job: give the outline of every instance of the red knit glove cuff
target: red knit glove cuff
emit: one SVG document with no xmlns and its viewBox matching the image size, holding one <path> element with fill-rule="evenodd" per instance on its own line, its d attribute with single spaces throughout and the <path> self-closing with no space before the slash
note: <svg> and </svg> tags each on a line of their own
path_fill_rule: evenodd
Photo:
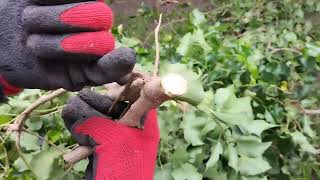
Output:
<svg viewBox="0 0 320 180">
<path fill-rule="evenodd" d="M 2 88 L 3 94 L 7 96 L 14 95 L 22 91 L 23 89 L 16 87 L 8 83 L 2 75 L 0 75 L 0 86 L 2 86 Z"/>
</svg>

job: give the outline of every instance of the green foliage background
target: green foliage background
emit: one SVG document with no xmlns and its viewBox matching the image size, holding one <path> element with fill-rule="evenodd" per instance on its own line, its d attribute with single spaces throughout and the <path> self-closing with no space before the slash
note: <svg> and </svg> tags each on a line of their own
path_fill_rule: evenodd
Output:
<svg viewBox="0 0 320 180">
<path fill-rule="evenodd" d="M 304 109 L 319 109 L 320 105 L 320 22 L 320 2 L 316 0 L 294 0 L 272 1 L 265 0 L 251 1 L 226 1 L 211 1 L 216 6 L 213 10 L 205 12 L 195 9 L 188 13 L 179 14 L 179 11 L 165 18 L 161 33 L 161 64 L 181 62 L 200 75 L 205 92 L 205 100 L 196 107 L 183 105 L 177 102 L 165 102 L 159 109 L 159 122 L 161 130 L 161 137 L 155 180 L 195 180 L 202 179 L 227 180 L 298 179 L 320 178 L 319 140 L 320 126 L 320 116 L 305 113 Z M 23 133 L 22 146 L 26 157 L 39 179 L 75 179 L 82 177 L 87 162 L 83 161 L 68 170 L 61 157 L 62 153 L 74 147 L 74 142 L 63 126 L 63 122 L 59 114 L 70 93 L 43 106 L 32 114 L 26 125 L 27 132 Z M 34 176 L 18 155 L 11 137 L 4 133 L 4 129 L 25 108 L 45 92 L 37 90 L 26 90 L 18 96 L 11 98 L 8 104 L 0 105 L 0 126 L 1 130 L 0 149 L 0 179 L 34 179 Z M 138 52 L 139 66 L 147 71 L 152 69 L 155 54 L 151 35 L 146 32 L 138 34 L 134 27 L 118 26 L 112 31 L 118 36 L 119 46 L 126 46 L 134 48 Z M 137 14 L 148 22 L 153 22 L 159 15 L 142 5 Z M 103 88 L 95 88 L 98 92 L 103 92 Z M 48 142 L 56 144 L 49 146 Z M 45 138 L 40 138 L 34 134 Z"/>
</svg>

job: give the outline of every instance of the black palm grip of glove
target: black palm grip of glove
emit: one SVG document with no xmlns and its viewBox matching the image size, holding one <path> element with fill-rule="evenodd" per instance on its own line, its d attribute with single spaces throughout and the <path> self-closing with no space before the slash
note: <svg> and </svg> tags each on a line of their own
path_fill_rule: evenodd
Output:
<svg viewBox="0 0 320 180">
<path fill-rule="evenodd" d="M 95 1 L 73 0 L 0 0 L 0 17 L 1 21 L 0 28 L 0 74 L 12 85 L 23 88 L 35 88 L 51 90 L 51 89 L 64 88 L 68 90 L 75 91 L 79 90 L 85 86 L 94 86 L 116 81 L 131 72 L 135 63 L 135 55 L 134 51 L 128 48 L 121 48 L 114 50 L 114 39 L 109 31 L 112 24 L 112 13 L 110 8 L 102 2 Z"/>
</svg>

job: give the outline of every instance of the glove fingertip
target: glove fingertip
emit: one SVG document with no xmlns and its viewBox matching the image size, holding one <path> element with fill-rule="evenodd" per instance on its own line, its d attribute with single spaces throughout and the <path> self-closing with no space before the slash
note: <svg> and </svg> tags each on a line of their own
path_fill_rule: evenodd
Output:
<svg viewBox="0 0 320 180">
<path fill-rule="evenodd" d="M 98 61 L 98 66 L 110 77 L 114 78 L 115 81 L 119 80 L 124 76 L 130 73 L 133 69 L 136 62 L 136 54 L 133 49 L 121 47 L 107 54 Z"/>
</svg>

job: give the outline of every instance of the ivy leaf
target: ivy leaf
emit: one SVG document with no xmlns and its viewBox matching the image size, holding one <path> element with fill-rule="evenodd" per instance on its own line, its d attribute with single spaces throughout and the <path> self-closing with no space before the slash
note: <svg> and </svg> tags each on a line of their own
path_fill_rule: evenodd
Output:
<svg viewBox="0 0 320 180">
<path fill-rule="evenodd" d="M 27 166 L 21 158 L 19 157 L 13 164 L 13 165 L 18 171 L 19 172 L 23 172 L 29 169 L 28 168 Z M 32 158 L 32 154 L 24 154 L 25 157 L 27 162 L 30 163 L 30 162 Z"/>
<path fill-rule="evenodd" d="M 186 141 L 194 146 L 202 145 L 205 143 L 202 141 L 201 134 L 201 130 L 205 124 L 207 120 L 205 118 L 201 117 L 196 117 L 195 113 L 194 111 L 190 111 L 185 114 L 184 117 L 182 124 L 182 125 L 184 129 L 184 137 Z"/>
<path fill-rule="evenodd" d="M 199 9 L 194 9 L 190 15 L 190 20 L 193 25 L 199 28 L 200 28 L 200 26 L 206 22 L 206 20 L 205 16 L 201 11 L 200 13 Z"/>
<path fill-rule="evenodd" d="M 266 110 L 265 111 L 265 117 L 266 121 L 272 124 L 276 123 L 275 122 L 275 121 L 270 112 Z"/>
<path fill-rule="evenodd" d="M 300 132 L 296 131 L 296 132 L 291 133 L 292 140 L 295 145 L 299 145 L 302 151 L 307 152 L 314 154 L 316 153 L 316 149 L 312 146 L 304 135 Z"/>
<path fill-rule="evenodd" d="M 179 112 L 173 110 L 167 111 L 163 111 L 159 110 L 158 113 L 158 117 L 159 127 L 162 141 L 163 140 L 168 140 L 173 137 L 171 135 L 170 137 L 170 132 L 174 131 L 178 128 L 179 128 L 180 123 L 181 113 L 177 113 Z M 171 120 L 168 120 L 169 119 Z"/>
<path fill-rule="evenodd" d="M 50 178 L 50 174 L 53 169 L 53 166 L 55 159 L 59 157 L 59 152 L 52 150 L 45 150 L 47 151 L 42 151 L 35 155 L 33 157 L 30 163 L 30 164 L 37 176 L 40 180 L 46 180 Z"/>
<path fill-rule="evenodd" d="M 211 154 L 209 159 L 207 163 L 206 164 L 206 169 L 213 167 L 218 161 L 220 156 L 223 152 L 223 148 L 220 142 L 218 141 L 216 145 L 211 148 Z"/>
<path fill-rule="evenodd" d="M 186 150 L 186 147 L 178 147 L 174 153 L 172 154 L 171 161 L 173 166 L 178 166 L 187 162 L 189 158 L 189 155 Z"/>
<path fill-rule="evenodd" d="M 268 162 L 263 159 L 262 157 L 252 158 L 247 157 L 243 156 L 244 157 L 240 157 L 239 160 L 238 167 L 241 174 L 247 176 L 251 176 L 260 174 L 265 172 L 271 168 L 271 167 Z"/>
<path fill-rule="evenodd" d="M 74 163 L 73 169 L 78 172 L 85 172 L 87 167 L 89 163 L 89 162 L 86 158 L 85 160 L 81 160 L 81 161 L 75 164 Z"/>
<path fill-rule="evenodd" d="M 261 177 L 254 176 L 252 177 L 247 177 L 243 176 L 242 175 L 241 180 L 268 180 L 267 176 Z"/>
<path fill-rule="evenodd" d="M 215 106 L 218 111 L 221 111 L 225 109 L 229 109 L 236 100 L 236 97 L 234 91 L 234 87 L 232 86 L 230 86 L 226 88 L 221 88 L 217 90 L 214 96 L 214 102 Z"/>
<path fill-rule="evenodd" d="M 25 132 L 22 132 L 21 135 L 21 139 L 20 143 L 22 147 L 28 151 L 32 150 L 36 150 L 40 149 L 39 143 L 38 140 L 39 140 L 38 137 L 35 136 Z"/>
<path fill-rule="evenodd" d="M 313 138 L 317 135 L 316 134 L 312 129 L 311 126 L 311 122 L 309 117 L 305 116 L 303 118 L 303 132 L 311 138 Z"/>
<path fill-rule="evenodd" d="M 287 32 L 284 36 L 285 39 L 289 42 L 293 42 L 297 40 L 297 35 L 293 32 Z"/>
<path fill-rule="evenodd" d="M 218 168 L 220 169 L 216 168 L 210 168 L 206 170 L 204 174 L 205 177 L 215 180 L 229 180 L 227 176 L 228 175 L 227 172 L 222 169 Z"/>
<path fill-rule="evenodd" d="M 43 124 L 43 121 L 39 118 L 31 118 L 33 119 L 28 119 L 26 122 L 26 124 L 28 128 L 28 130 L 35 131 L 39 130 L 39 128 L 40 130 Z"/>
<path fill-rule="evenodd" d="M 253 113 L 251 105 L 251 97 L 236 98 L 233 86 L 228 86 L 230 87 L 218 89 L 214 97 L 216 97 L 214 99 L 216 107 L 216 111 L 213 111 L 213 114 L 220 120 L 230 125 L 235 125 L 250 124 L 254 119 Z"/>
<path fill-rule="evenodd" d="M 206 156 L 204 149 L 203 151 L 203 147 L 199 146 L 195 147 L 188 148 L 188 152 L 190 157 L 189 162 L 193 164 L 194 166 L 198 167 L 203 166 L 203 160 L 207 158 L 207 154 Z"/>
<path fill-rule="evenodd" d="M 177 53 L 183 56 L 187 56 L 193 48 L 194 45 L 196 45 L 202 48 L 205 54 L 208 54 L 212 49 L 206 41 L 204 33 L 202 29 L 198 29 L 191 33 L 187 33 L 180 41 L 180 43 L 177 49 Z"/>
<path fill-rule="evenodd" d="M 124 37 L 121 39 L 121 43 L 125 45 L 127 47 L 131 47 L 131 48 L 138 45 L 139 43 L 140 45 L 140 40 L 135 38 L 132 38 Z"/>
<path fill-rule="evenodd" d="M 212 90 L 208 91 L 206 91 L 202 102 L 198 105 L 197 106 L 198 109 L 208 114 L 212 113 L 213 110 L 212 109 L 214 106 L 214 94 Z"/>
<path fill-rule="evenodd" d="M 175 169 L 172 173 L 172 177 L 173 175 L 174 180 L 202 180 L 202 176 L 198 171 L 197 173 L 197 168 L 188 163 L 186 163 L 181 167 L 177 169 Z"/>
<path fill-rule="evenodd" d="M 237 148 L 239 152 L 239 154 L 249 157 L 258 157 L 262 156 L 262 155 L 265 151 L 267 149 L 271 146 L 272 142 L 268 142 L 262 143 L 254 141 L 247 141 L 243 140 L 241 141 L 237 141 Z"/>
<path fill-rule="evenodd" d="M 188 33 L 186 34 L 185 34 L 183 38 L 180 39 L 180 44 L 177 49 L 177 53 L 183 56 L 186 56 L 189 51 L 189 49 L 192 45 L 193 41 L 192 37 L 192 33 Z"/>
<path fill-rule="evenodd" d="M 236 149 L 233 144 L 228 144 L 228 165 L 233 168 L 237 173 L 238 171 L 238 154 Z"/>
<path fill-rule="evenodd" d="M 196 74 L 196 73 L 189 69 L 187 67 L 185 64 L 181 64 L 177 63 L 175 64 L 164 64 L 160 69 L 160 77 L 163 77 L 168 74 L 173 73 L 181 75 L 187 82 L 187 90 L 185 94 L 174 98 L 177 100 L 185 101 L 195 106 L 201 103 L 205 95 L 201 80 L 199 75 Z"/>
<path fill-rule="evenodd" d="M 239 127 L 243 133 L 248 134 L 252 134 L 256 135 L 260 137 L 261 133 L 266 130 L 275 127 L 277 127 L 277 125 L 267 123 L 266 121 L 262 120 L 255 120 L 247 124 L 238 124 Z"/>
<path fill-rule="evenodd" d="M 172 172 L 170 164 L 166 164 L 160 167 L 157 167 L 156 170 L 154 178 L 154 180 L 173 180 L 173 178 L 171 174 L 171 170 Z"/>
</svg>

